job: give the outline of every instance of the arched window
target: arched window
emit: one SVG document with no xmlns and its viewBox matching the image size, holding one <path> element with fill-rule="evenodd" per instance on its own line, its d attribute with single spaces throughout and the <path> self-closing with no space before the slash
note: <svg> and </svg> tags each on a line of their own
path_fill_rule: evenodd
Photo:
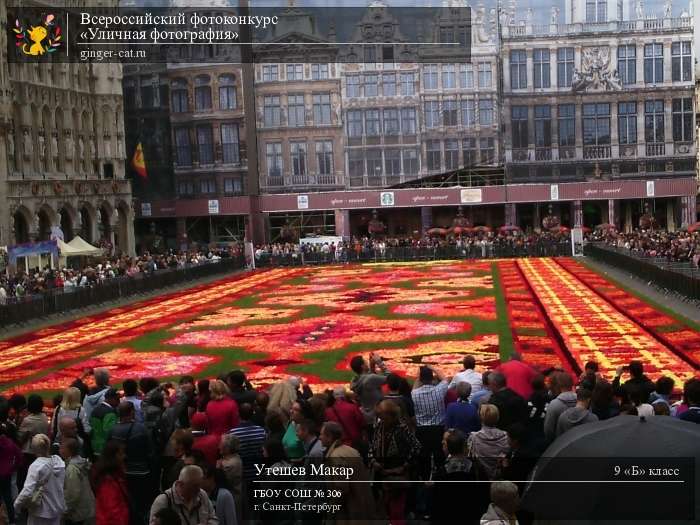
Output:
<svg viewBox="0 0 700 525">
<path fill-rule="evenodd" d="M 231 74 L 224 74 L 219 76 L 219 109 L 224 110 L 228 110 L 235 109 L 237 105 L 236 95 L 235 76 Z"/>
<path fill-rule="evenodd" d="M 172 81 L 171 86 L 171 110 L 176 113 L 185 112 L 189 110 L 188 106 L 187 85 L 187 80 L 180 78 Z"/>
<path fill-rule="evenodd" d="M 207 75 L 200 75 L 195 78 L 195 110 L 200 111 L 212 109 L 212 103 L 210 81 L 210 77 Z"/>
</svg>

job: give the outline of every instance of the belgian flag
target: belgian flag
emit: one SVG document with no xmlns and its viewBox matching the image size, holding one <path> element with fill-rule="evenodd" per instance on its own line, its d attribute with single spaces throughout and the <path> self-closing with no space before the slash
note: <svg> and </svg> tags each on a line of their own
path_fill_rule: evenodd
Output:
<svg viewBox="0 0 700 525">
<path fill-rule="evenodd" d="M 147 173 L 143 151 L 142 143 L 140 141 L 136 146 L 132 161 L 132 167 L 141 178 L 147 179 Z"/>
</svg>

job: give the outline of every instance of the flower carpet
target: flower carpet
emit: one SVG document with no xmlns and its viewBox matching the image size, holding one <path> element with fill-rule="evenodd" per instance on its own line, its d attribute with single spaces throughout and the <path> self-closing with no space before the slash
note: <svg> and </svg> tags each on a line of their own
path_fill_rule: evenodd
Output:
<svg viewBox="0 0 700 525">
<path fill-rule="evenodd" d="M 349 361 L 354 355 L 375 352 L 382 356 L 390 369 L 413 378 L 422 364 L 439 367 L 450 375 L 461 369 L 460 361 L 467 353 L 476 357 L 478 370 L 492 368 L 515 351 L 521 352 L 525 361 L 541 369 L 556 367 L 578 374 L 586 360 L 598 360 L 605 375 L 612 376 L 616 367 L 637 358 L 643 361 L 651 378 L 669 374 L 679 383 L 698 374 L 700 358 L 700 331 L 696 325 L 618 286 L 574 259 L 508 259 L 488 261 L 439 261 L 274 269 L 239 275 L 51 327 L 0 342 L 0 393 L 35 391 L 48 396 L 70 384 L 88 368 L 109 368 L 115 385 L 127 378 L 150 376 L 169 381 L 185 374 L 210 378 L 240 367 L 254 384 L 266 385 L 293 375 L 304 377 L 316 390 L 349 381 Z"/>
</svg>

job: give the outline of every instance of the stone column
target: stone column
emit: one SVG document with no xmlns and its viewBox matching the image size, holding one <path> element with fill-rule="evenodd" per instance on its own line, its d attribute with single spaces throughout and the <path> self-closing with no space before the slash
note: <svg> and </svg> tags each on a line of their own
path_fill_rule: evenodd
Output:
<svg viewBox="0 0 700 525">
<path fill-rule="evenodd" d="M 616 214 L 617 201 L 613 199 L 608 199 L 608 216 L 607 223 L 617 226 L 617 212 Z"/>
<path fill-rule="evenodd" d="M 177 243 L 181 251 L 186 251 L 188 246 L 189 239 L 188 238 L 186 224 L 186 217 L 176 217 L 176 233 Z"/>
<path fill-rule="evenodd" d="M 425 235 L 428 229 L 432 228 L 433 222 L 433 211 L 432 207 L 427 206 L 423 206 L 421 209 L 421 234 Z"/>
<path fill-rule="evenodd" d="M 582 200 L 573 200 L 572 203 L 572 208 L 573 228 L 579 228 L 583 226 L 583 217 Z"/>
<path fill-rule="evenodd" d="M 695 194 L 681 197 L 681 226 L 685 227 L 696 222 L 697 220 L 697 202 Z"/>
<path fill-rule="evenodd" d="M 345 238 L 350 238 L 350 221 L 349 210 L 345 209 L 334 209 L 335 227 L 335 235 Z"/>
<path fill-rule="evenodd" d="M 623 228 L 625 232 L 631 232 L 635 226 L 632 224 L 632 207 L 631 202 L 627 201 L 625 204 L 625 211 L 624 226 Z"/>
<path fill-rule="evenodd" d="M 505 219 L 505 225 L 517 225 L 518 220 L 517 219 L 517 205 L 514 203 L 507 203 L 503 206 L 505 206 L 505 211 L 504 215 Z"/>
<path fill-rule="evenodd" d="M 533 228 L 537 231 L 541 230 L 542 226 L 541 221 L 541 215 L 540 204 L 538 203 L 534 203 L 534 211 L 533 215 L 534 221 Z"/>
<path fill-rule="evenodd" d="M 669 199 L 666 203 L 666 213 L 667 231 L 676 231 L 675 216 L 675 203 L 678 199 Z"/>
</svg>

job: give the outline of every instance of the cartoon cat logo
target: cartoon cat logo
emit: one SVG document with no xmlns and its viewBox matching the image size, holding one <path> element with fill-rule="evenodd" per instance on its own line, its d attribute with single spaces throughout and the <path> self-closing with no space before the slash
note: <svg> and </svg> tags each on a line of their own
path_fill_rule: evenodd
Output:
<svg viewBox="0 0 700 525">
<path fill-rule="evenodd" d="M 23 28 L 21 22 L 17 18 L 13 29 L 16 39 L 16 45 L 25 55 L 40 56 L 46 53 L 52 53 L 59 49 L 62 43 L 61 27 L 54 23 L 55 16 L 49 13 L 39 26 L 31 26 L 27 29 Z"/>
</svg>

